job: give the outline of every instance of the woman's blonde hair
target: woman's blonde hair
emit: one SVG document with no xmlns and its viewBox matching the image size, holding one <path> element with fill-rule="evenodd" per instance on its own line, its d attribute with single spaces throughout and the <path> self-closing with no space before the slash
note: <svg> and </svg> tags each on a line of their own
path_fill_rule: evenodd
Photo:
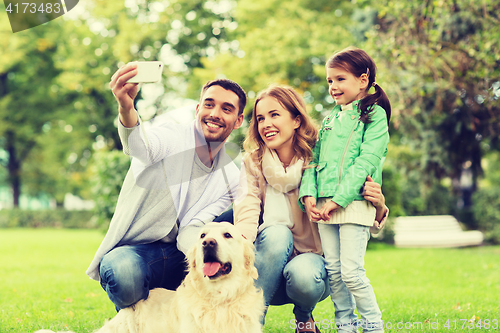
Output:
<svg viewBox="0 0 500 333">
<path fill-rule="evenodd" d="M 286 86 L 281 86 L 273 85 L 259 93 L 255 101 L 247 137 L 243 144 L 245 151 L 257 154 L 258 161 L 261 162 L 263 153 L 266 146 L 259 133 L 258 128 L 258 123 L 256 119 L 256 112 L 257 104 L 264 98 L 269 96 L 275 99 L 287 110 L 291 113 L 292 118 L 300 117 L 300 126 L 296 129 L 292 144 L 296 152 L 297 157 L 304 159 L 306 165 L 312 158 L 312 150 L 317 140 L 318 129 L 312 119 L 307 112 L 306 108 L 306 104 L 304 100 L 292 87 Z"/>
</svg>

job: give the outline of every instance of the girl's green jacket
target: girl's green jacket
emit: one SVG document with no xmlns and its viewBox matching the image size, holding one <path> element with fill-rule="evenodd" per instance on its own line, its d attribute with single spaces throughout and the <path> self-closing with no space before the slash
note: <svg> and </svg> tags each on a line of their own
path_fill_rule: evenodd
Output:
<svg viewBox="0 0 500 333">
<path fill-rule="evenodd" d="M 370 122 L 366 124 L 360 121 L 359 101 L 355 101 L 341 111 L 340 105 L 335 106 L 329 116 L 324 119 L 319 134 L 319 138 L 313 150 L 313 159 L 310 163 L 308 168 L 304 171 L 299 193 L 299 204 L 304 212 L 305 209 L 301 199 L 306 196 L 312 196 L 316 198 L 329 197 L 335 202 L 344 208 L 354 200 L 365 200 L 361 194 L 363 185 L 368 174 L 372 177 L 375 182 L 382 184 L 382 167 L 385 160 L 389 138 L 387 117 L 384 109 L 376 104 L 370 114 Z"/>
</svg>

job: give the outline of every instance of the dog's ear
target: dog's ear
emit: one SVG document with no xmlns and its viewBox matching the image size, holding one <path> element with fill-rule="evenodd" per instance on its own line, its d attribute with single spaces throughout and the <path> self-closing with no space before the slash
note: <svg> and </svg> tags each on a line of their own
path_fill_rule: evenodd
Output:
<svg viewBox="0 0 500 333">
<path fill-rule="evenodd" d="M 244 257 L 244 265 L 245 269 L 249 272 L 251 277 L 255 280 L 258 278 L 258 273 L 256 268 L 255 267 L 255 251 L 253 243 L 245 239 L 243 239 Z"/>
</svg>

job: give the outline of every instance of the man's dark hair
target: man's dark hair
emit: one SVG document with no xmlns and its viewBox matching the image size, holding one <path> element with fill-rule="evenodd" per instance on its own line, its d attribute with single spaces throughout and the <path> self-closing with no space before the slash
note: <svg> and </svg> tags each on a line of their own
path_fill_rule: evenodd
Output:
<svg viewBox="0 0 500 333">
<path fill-rule="evenodd" d="M 216 85 L 220 86 L 226 90 L 229 90 L 235 93 L 239 98 L 238 115 L 242 114 L 246 105 L 247 100 L 245 91 L 241 87 L 240 85 L 233 81 L 228 79 L 218 79 L 207 82 L 203 87 L 200 95 L 200 99 L 202 98 L 206 90 L 212 86 Z"/>
</svg>

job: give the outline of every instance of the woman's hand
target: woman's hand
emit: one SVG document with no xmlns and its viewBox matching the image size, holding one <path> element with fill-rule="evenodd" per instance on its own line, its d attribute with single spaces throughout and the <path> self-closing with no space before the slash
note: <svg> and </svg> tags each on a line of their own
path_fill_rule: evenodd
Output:
<svg viewBox="0 0 500 333">
<path fill-rule="evenodd" d="M 364 184 L 364 189 L 363 193 L 364 199 L 371 202 L 376 208 L 383 207 L 385 208 L 385 197 L 382 192 L 380 184 L 377 183 L 373 181 L 373 179 L 369 176 L 367 176 L 367 180 Z"/>
<path fill-rule="evenodd" d="M 380 184 L 374 182 L 370 176 L 367 176 L 367 180 L 364 185 L 364 190 L 363 195 L 366 200 L 371 202 L 375 206 L 376 210 L 376 215 L 374 225 L 377 229 L 382 229 L 386 221 L 386 217 L 387 215 L 388 209 L 385 204 L 385 197 L 382 192 Z"/>
<path fill-rule="evenodd" d="M 316 199 L 311 196 L 307 196 L 303 199 L 306 210 L 306 213 L 310 221 L 315 222 L 319 222 L 317 221 L 321 220 L 320 212 L 316 207 Z"/>
</svg>

